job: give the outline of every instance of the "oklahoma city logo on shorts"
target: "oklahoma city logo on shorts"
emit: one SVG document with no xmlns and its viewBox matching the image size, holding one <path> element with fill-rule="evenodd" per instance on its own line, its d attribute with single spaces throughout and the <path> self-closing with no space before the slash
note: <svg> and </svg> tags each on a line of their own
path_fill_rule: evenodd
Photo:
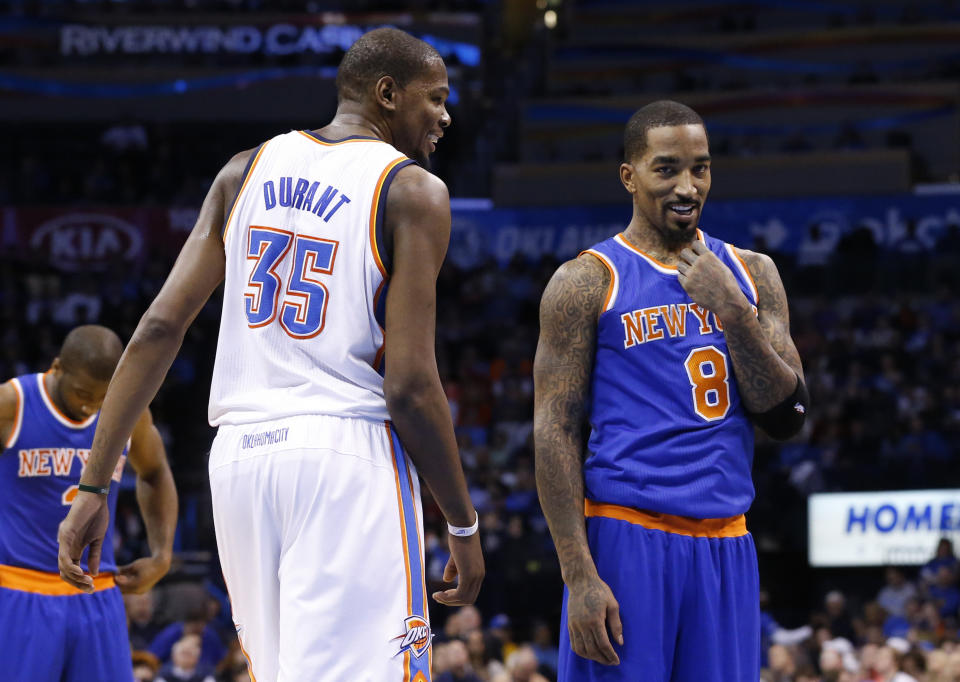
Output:
<svg viewBox="0 0 960 682">
<path fill-rule="evenodd" d="M 401 639 L 399 651 L 395 655 L 399 655 L 406 651 L 410 651 L 418 658 L 424 654 L 429 648 L 433 636 L 430 628 L 424 618 L 415 615 L 406 618 L 404 622 L 406 630 L 405 634 L 393 639 Z"/>
</svg>

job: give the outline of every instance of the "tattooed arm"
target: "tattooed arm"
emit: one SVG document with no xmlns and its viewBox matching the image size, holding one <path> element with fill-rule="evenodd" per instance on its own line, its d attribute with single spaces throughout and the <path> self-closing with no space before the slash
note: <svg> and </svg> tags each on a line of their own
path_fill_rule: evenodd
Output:
<svg viewBox="0 0 960 682">
<path fill-rule="evenodd" d="M 609 274 L 603 264 L 593 256 L 583 255 L 559 267 L 542 296 L 540 312 L 540 334 L 534 367 L 535 397 L 534 432 L 537 487 L 541 504 L 557 550 L 563 577 L 569 591 L 568 626 L 572 648 L 579 655 L 611 666 L 620 663 L 607 634 L 607 623 L 614 639 L 622 645 L 622 630 L 617 602 L 609 588 L 599 577 L 588 546 L 584 519 L 583 452 L 582 428 L 586 420 L 586 407 L 594 358 L 597 320 L 609 285 Z"/>
<path fill-rule="evenodd" d="M 775 265 L 768 256 L 744 250 L 738 250 L 755 281 L 758 292 L 758 315 L 754 315 L 751 305 L 738 286 L 732 272 L 700 241 L 695 241 L 690 248 L 684 249 L 678 268 L 681 284 L 695 302 L 715 313 L 721 319 L 736 378 L 738 390 L 747 410 L 755 414 L 763 413 L 778 405 L 795 391 L 798 378 L 803 381 L 803 371 L 800 359 L 789 332 L 789 316 L 785 292 Z"/>
</svg>

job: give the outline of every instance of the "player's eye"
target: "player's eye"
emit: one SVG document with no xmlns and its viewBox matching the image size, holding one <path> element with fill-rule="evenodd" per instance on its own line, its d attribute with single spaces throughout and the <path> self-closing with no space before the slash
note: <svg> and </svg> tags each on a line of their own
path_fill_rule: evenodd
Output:
<svg viewBox="0 0 960 682">
<path fill-rule="evenodd" d="M 665 176 L 671 175 L 674 171 L 672 167 L 665 166 L 663 167 L 659 167 L 654 169 L 655 173 Z"/>
</svg>

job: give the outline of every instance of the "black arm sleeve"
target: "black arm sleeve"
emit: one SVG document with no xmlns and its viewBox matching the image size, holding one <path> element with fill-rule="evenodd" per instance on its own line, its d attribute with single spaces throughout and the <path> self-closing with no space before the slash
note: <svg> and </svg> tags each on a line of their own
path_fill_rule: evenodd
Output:
<svg viewBox="0 0 960 682">
<path fill-rule="evenodd" d="M 798 375 L 796 388 L 794 392 L 780 403 L 765 412 L 757 414 L 751 413 L 750 416 L 753 422 L 772 438 L 778 440 L 786 440 L 797 434 L 803 426 L 809 405 L 809 395 L 803 380 Z"/>
</svg>

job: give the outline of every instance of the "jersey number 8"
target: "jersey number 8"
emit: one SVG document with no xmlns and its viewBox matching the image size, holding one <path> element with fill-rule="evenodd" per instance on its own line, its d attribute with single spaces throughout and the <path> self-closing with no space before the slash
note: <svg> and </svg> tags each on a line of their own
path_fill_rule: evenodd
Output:
<svg viewBox="0 0 960 682">
<path fill-rule="evenodd" d="M 694 411 L 705 421 L 715 421 L 725 417 L 730 407 L 727 356 L 713 345 L 692 349 L 684 364 L 692 389 Z"/>
<path fill-rule="evenodd" d="M 254 262 L 244 297 L 245 310 L 249 328 L 265 327 L 275 320 L 279 311 L 279 322 L 284 331 L 294 339 L 307 339 L 315 337 L 323 330 L 328 296 L 328 289 L 319 279 L 319 275 L 332 275 L 339 242 L 301 235 L 280 229 L 260 226 L 250 226 L 248 233 L 247 259 Z M 283 297 L 280 301 L 282 282 L 277 272 L 293 246 L 293 260 Z"/>
</svg>

